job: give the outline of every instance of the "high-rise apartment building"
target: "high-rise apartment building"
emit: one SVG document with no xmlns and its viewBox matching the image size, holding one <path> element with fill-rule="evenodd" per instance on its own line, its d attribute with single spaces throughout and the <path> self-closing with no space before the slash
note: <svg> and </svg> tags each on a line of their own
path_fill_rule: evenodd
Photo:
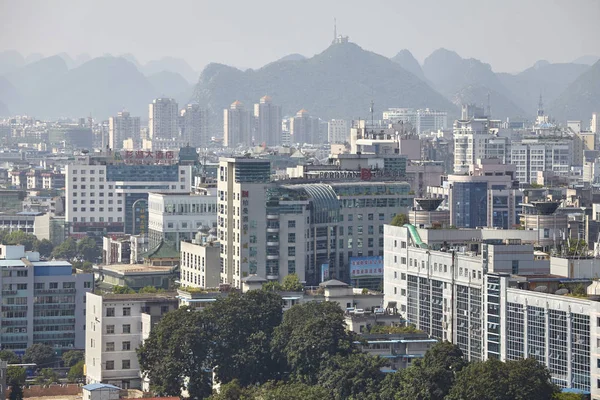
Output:
<svg viewBox="0 0 600 400">
<path fill-rule="evenodd" d="M 78 238 L 90 235 L 101 236 L 108 233 L 120 234 L 124 233 L 131 234 L 147 233 L 148 225 L 148 196 L 150 191 L 158 191 L 166 193 L 190 193 L 192 183 L 192 166 L 180 159 L 181 152 L 167 151 L 138 151 L 107 152 L 98 154 L 77 156 L 74 161 L 66 166 L 66 199 L 65 212 L 67 224 L 70 228 L 70 234 Z"/>
<path fill-rule="evenodd" d="M 341 144 L 349 142 L 350 139 L 348 121 L 339 119 L 333 119 L 328 122 L 328 142 L 331 144 Z"/>
<path fill-rule="evenodd" d="M 31 345 L 39 343 L 49 345 L 59 354 L 69 350 L 85 348 L 85 294 L 93 290 L 94 276 L 90 273 L 73 273 L 72 265 L 66 261 L 40 261 L 38 252 L 24 252 L 24 246 L 12 246 L 0 245 L 0 262 L 2 273 L 0 279 L 2 286 L 2 310 L 0 344 L 3 350 L 10 350 L 21 354 Z"/>
<path fill-rule="evenodd" d="M 282 117 L 281 107 L 273 104 L 270 96 L 263 96 L 258 104 L 254 104 L 255 132 L 254 139 L 256 144 L 260 144 L 264 143 L 268 146 L 275 146 L 281 144 L 282 124 L 281 125 Z"/>
<path fill-rule="evenodd" d="M 407 123 L 411 124 L 417 134 L 435 132 L 448 128 L 447 117 L 447 111 L 442 111 L 432 110 L 428 108 L 424 109 L 402 108 L 391 108 L 383 112 L 383 120 L 392 123 Z"/>
<path fill-rule="evenodd" d="M 569 177 L 572 165 L 575 165 L 575 158 L 580 152 L 574 150 L 575 144 L 573 138 L 569 137 L 537 137 L 533 136 L 525 138 L 518 142 L 511 143 L 510 152 L 510 162 L 516 166 L 516 178 L 519 182 L 526 183 L 537 183 L 539 172 L 550 171 L 559 176 Z M 582 165 L 583 148 L 580 148 L 581 154 L 578 165 Z"/>
<path fill-rule="evenodd" d="M 109 138 L 108 145 L 110 149 L 119 150 L 123 148 L 123 141 L 127 139 L 132 139 L 134 143 L 140 143 L 140 117 L 131 117 L 129 112 L 123 111 L 118 113 L 116 117 L 109 117 Z"/>
<path fill-rule="evenodd" d="M 178 136 L 178 118 L 179 114 L 178 105 L 174 99 L 168 98 L 160 98 L 152 100 L 154 101 L 149 104 L 149 139 L 172 139 Z"/>
<path fill-rule="evenodd" d="M 203 147 L 207 146 L 210 140 L 208 129 L 208 113 L 197 104 L 189 104 L 180 112 L 180 119 L 181 139 L 191 146 L 196 147 Z"/>
<path fill-rule="evenodd" d="M 249 146 L 252 145 L 252 140 L 251 117 L 249 111 L 246 110 L 241 102 L 236 100 L 229 108 L 224 110 L 224 141 L 223 143 L 225 147 L 236 147 L 241 144 L 245 146 Z"/>
<path fill-rule="evenodd" d="M 598 113 L 593 113 L 592 116 L 590 123 L 590 131 L 595 134 L 596 134 L 600 133 L 600 119 Z"/>
<path fill-rule="evenodd" d="M 495 158 L 499 158 L 504 162 L 508 162 L 506 156 L 510 141 L 508 137 L 504 137 L 498 136 L 498 131 L 499 121 L 491 120 L 485 116 L 484 118 L 473 118 L 466 120 L 458 120 L 454 122 L 453 132 L 455 145 L 454 156 L 454 172 L 460 174 L 468 172 L 469 165 L 476 164 L 478 159 Z"/>
<path fill-rule="evenodd" d="M 320 130 L 318 118 L 311 117 L 306 109 L 301 109 L 294 117 L 290 118 L 290 131 L 293 143 L 306 143 L 313 144 L 320 143 Z"/>
</svg>

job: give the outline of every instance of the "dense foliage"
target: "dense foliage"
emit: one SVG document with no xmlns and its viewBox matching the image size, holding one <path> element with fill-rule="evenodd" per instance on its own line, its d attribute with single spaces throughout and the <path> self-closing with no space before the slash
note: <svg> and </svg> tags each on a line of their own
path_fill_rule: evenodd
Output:
<svg viewBox="0 0 600 400">
<path fill-rule="evenodd" d="M 39 343 L 35 343 L 27 348 L 22 358 L 24 363 L 32 363 L 36 364 L 36 368 L 40 369 L 48 367 L 54 362 L 55 356 L 54 350 L 50 346 L 43 344 Z"/>
<path fill-rule="evenodd" d="M 421 360 L 415 360 L 409 368 L 385 374 L 386 360 L 363 353 L 357 348 L 360 338 L 346 330 L 343 312 L 335 302 L 312 302 L 294 306 L 282 315 L 281 297 L 272 291 L 260 290 L 243 294 L 233 293 L 198 311 L 184 307 L 166 314 L 151 332 L 149 337 L 138 351 L 141 369 L 150 379 L 153 391 L 160 396 L 179 396 L 183 387 L 191 399 L 232 400 L 314 400 L 328 399 L 371 400 L 449 400 L 558 399 L 557 388 L 551 383 L 548 370 L 532 358 L 504 363 L 494 360 L 472 363 L 465 362 L 461 349 L 447 342 L 436 343 Z M 216 380 L 222 384 L 220 394 L 211 394 L 212 371 Z M 396 331 L 381 329 L 381 335 Z"/>
<path fill-rule="evenodd" d="M 404 226 L 404 225 L 409 223 L 409 219 L 407 215 L 405 214 L 400 213 L 395 215 L 390 224 L 390 225 L 397 226 Z"/>
</svg>

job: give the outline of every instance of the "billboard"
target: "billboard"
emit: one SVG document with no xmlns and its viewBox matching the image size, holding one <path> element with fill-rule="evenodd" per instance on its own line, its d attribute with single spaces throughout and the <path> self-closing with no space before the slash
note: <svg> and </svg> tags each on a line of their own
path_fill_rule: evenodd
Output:
<svg viewBox="0 0 600 400">
<path fill-rule="evenodd" d="M 321 282 L 325 282 L 325 281 L 329 280 L 330 275 L 329 274 L 329 264 L 327 263 L 321 265 Z"/>
<path fill-rule="evenodd" d="M 383 278 L 383 256 L 366 256 L 364 257 L 350 257 L 350 275 L 351 279 L 364 278 Z"/>
</svg>

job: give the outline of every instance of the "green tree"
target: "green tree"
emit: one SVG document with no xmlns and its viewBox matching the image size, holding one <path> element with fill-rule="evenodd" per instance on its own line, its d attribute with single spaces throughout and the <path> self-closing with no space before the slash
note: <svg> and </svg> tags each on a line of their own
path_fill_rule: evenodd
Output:
<svg viewBox="0 0 600 400">
<path fill-rule="evenodd" d="M 404 225 L 409 223 L 409 219 L 407 215 L 405 214 L 400 213 L 395 215 L 391 222 L 391 225 L 396 226 L 404 226 Z"/>
<path fill-rule="evenodd" d="M 26 251 L 32 251 L 37 246 L 38 240 L 34 235 L 25 233 L 25 232 L 18 230 L 12 232 L 4 238 L 4 242 L 9 245 L 23 245 Z"/>
<path fill-rule="evenodd" d="M 254 390 L 252 400 L 323 400 L 331 398 L 326 388 L 317 385 L 313 386 L 301 383 L 289 382 L 283 382 L 269 382 Z"/>
<path fill-rule="evenodd" d="M 16 366 L 8 366 L 7 371 L 7 379 L 6 381 L 7 385 L 19 384 L 20 385 L 24 384 L 26 380 L 26 369 L 22 367 Z"/>
<path fill-rule="evenodd" d="M 262 285 L 262 289 L 266 291 L 275 291 L 275 292 L 279 291 L 283 291 L 283 286 L 277 281 L 270 281 L 268 282 L 267 282 Z"/>
<path fill-rule="evenodd" d="M 463 353 L 457 346 L 447 342 L 440 342 L 431 347 L 427 352 L 422 360 L 415 361 L 411 367 L 387 375 L 382 385 L 381 400 L 405 399 L 424 400 L 443 400 L 450 391 L 455 381 L 456 373 L 460 372 L 467 364 L 463 357 Z"/>
<path fill-rule="evenodd" d="M 113 293 L 116 294 L 132 294 L 136 293 L 135 291 L 127 286 L 124 286 L 116 285 L 114 286 L 113 287 Z"/>
<path fill-rule="evenodd" d="M 512 399 L 517 400 L 542 399 L 550 399 L 558 392 L 558 388 L 551 382 L 551 375 L 546 366 L 540 363 L 535 358 L 528 358 L 514 361 L 508 361 L 507 364 L 510 389 Z"/>
<path fill-rule="evenodd" d="M 382 358 L 363 353 L 356 353 L 345 356 L 335 356 L 329 359 L 325 362 L 318 379 L 319 385 L 329 390 L 330 394 L 328 398 L 337 400 L 354 399 L 377 399 L 381 383 L 384 378 L 384 374 L 380 369 L 387 364 Z"/>
<path fill-rule="evenodd" d="M 254 290 L 243 294 L 233 293 L 224 298 L 219 299 L 204 311 L 206 317 L 214 323 L 213 337 L 212 360 L 216 376 L 220 382 L 225 383 L 237 379 L 242 386 L 263 383 L 271 379 L 275 379 L 280 371 L 280 367 L 272 356 L 271 343 L 275 329 L 282 321 L 282 298 L 276 293 L 259 290 Z"/>
<path fill-rule="evenodd" d="M 94 239 L 90 237 L 86 237 L 77 243 L 77 251 L 79 255 L 83 260 L 91 262 L 96 262 L 102 254 L 101 250 L 96 243 Z"/>
<path fill-rule="evenodd" d="M 43 344 L 39 343 L 35 343 L 27 348 L 22 358 L 24 363 L 32 363 L 36 364 L 37 368 L 41 368 L 45 367 L 50 364 L 54 361 L 55 355 L 54 350 L 50 346 Z"/>
<path fill-rule="evenodd" d="M 41 385 L 48 385 L 54 383 L 59 383 L 59 377 L 58 375 L 53 369 L 49 368 L 43 368 L 35 379 L 35 383 Z"/>
<path fill-rule="evenodd" d="M 572 393 L 562 393 L 560 392 L 555 394 L 552 398 L 554 400 L 586 400 L 589 398 L 588 397 L 582 394 Z"/>
<path fill-rule="evenodd" d="M 20 363 L 20 357 L 16 354 L 13 352 L 9 350 L 1 350 L 0 353 L 0 360 L 6 361 L 9 364 L 16 364 Z"/>
<path fill-rule="evenodd" d="M 212 342 L 211 332 L 214 327 L 212 321 L 206 317 L 205 312 L 197 312 L 187 307 L 183 307 L 166 314 L 162 319 L 152 330 L 148 338 L 137 351 L 141 372 L 147 375 L 151 383 L 151 390 L 160 396 L 180 396 L 182 387 L 186 386 L 191 399 L 203 399 L 211 394 L 211 377 L 209 355 Z"/>
<path fill-rule="evenodd" d="M 55 258 L 60 259 L 71 260 L 77 256 L 77 242 L 72 238 L 68 238 L 63 242 L 59 245 L 54 248 L 51 255 Z"/>
<path fill-rule="evenodd" d="M 484 362 L 474 362 L 465 367 L 457 376 L 456 382 L 452 387 L 446 400 L 514 400 L 513 394 L 511 391 L 508 365 L 495 359 L 489 359 Z"/>
<path fill-rule="evenodd" d="M 316 384 L 321 369 L 324 362 L 334 355 L 347 355 L 356 351 L 354 334 L 346 330 L 344 313 L 336 302 L 310 302 L 294 306 L 284 314 L 282 323 L 276 328 L 272 346 L 275 355 L 279 355 L 287 365 L 287 371 L 293 380 L 309 384 Z"/>
<path fill-rule="evenodd" d="M 9 397 L 9 400 L 23 400 L 23 395 L 24 397 L 22 386 L 23 385 L 15 383 L 11 385 L 10 384 L 11 390 Z"/>
<path fill-rule="evenodd" d="M 75 365 L 81 361 L 84 360 L 84 353 L 83 351 L 75 350 L 71 350 L 66 352 L 62 355 L 62 359 L 65 367 L 71 367 Z"/>
<path fill-rule="evenodd" d="M 284 291 L 286 291 L 299 292 L 304 290 L 304 288 L 297 275 L 297 274 L 293 273 L 295 274 L 290 274 L 285 277 L 283 281 L 282 287 Z"/>
<path fill-rule="evenodd" d="M 39 252 L 41 257 L 50 257 L 54 248 L 53 244 L 50 240 L 46 239 L 42 239 L 42 240 L 38 242 L 36 247 L 35 250 Z"/>
<path fill-rule="evenodd" d="M 162 288 L 157 288 L 153 286 L 147 286 L 140 289 L 139 289 L 138 293 L 161 293 L 166 291 Z"/>
<path fill-rule="evenodd" d="M 82 380 L 84 376 L 84 367 L 85 361 L 83 360 L 78 361 L 75 365 L 71 366 L 67 375 L 67 377 L 68 381 L 74 383 L 78 382 Z"/>
</svg>

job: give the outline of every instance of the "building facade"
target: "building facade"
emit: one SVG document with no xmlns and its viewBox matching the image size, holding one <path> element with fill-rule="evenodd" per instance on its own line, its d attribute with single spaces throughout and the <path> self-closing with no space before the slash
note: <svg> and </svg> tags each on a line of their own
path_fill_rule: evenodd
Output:
<svg viewBox="0 0 600 400">
<path fill-rule="evenodd" d="M 131 117 L 129 112 L 123 111 L 118 113 L 116 117 L 109 117 L 109 132 L 108 145 L 110 149 L 119 150 L 123 148 L 123 141 L 127 139 L 132 139 L 134 143 L 141 143 L 140 130 L 140 117 Z"/>
<path fill-rule="evenodd" d="M 224 110 L 224 138 L 223 145 L 226 147 L 236 147 L 239 145 L 250 146 L 252 143 L 252 138 L 251 119 L 249 111 L 246 110 L 240 101 L 235 101 L 229 108 Z"/>
<path fill-rule="evenodd" d="M 181 139 L 192 147 L 205 147 L 209 144 L 210 140 L 208 128 L 208 114 L 206 110 L 201 108 L 198 104 L 188 104 L 181 112 L 180 121 Z"/>
<path fill-rule="evenodd" d="M 177 103 L 174 99 L 166 98 L 153 99 L 153 102 L 149 104 L 149 127 L 148 135 L 151 140 L 158 139 L 172 139 L 179 136 L 178 127 L 178 118 L 179 112 Z"/>
<path fill-rule="evenodd" d="M 350 139 L 348 121 L 339 119 L 333 119 L 328 122 L 328 142 L 331 144 L 341 144 L 349 142 Z"/>
<path fill-rule="evenodd" d="M 181 269 L 180 280 L 182 287 L 195 288 L 215 288 L 219 287 L 220 281 L 220 267 L 219 261 L 220 247 L 219 242 L 213 239 L 181 243 Z"/>
<path fill-rule="evenodd" d="M 263 96 L 260 100 L 258 104 L 254 104 L 255 132 L 254 138 L 256 144 L 260 144 L 264 143 L 268 146 L 275 146 L 281 144 L 281 140 L 282 126 L 281 127 L 282 116 L 281 107 L 272 103 L 272 100 L 270 96 Z"/>
</svg>

